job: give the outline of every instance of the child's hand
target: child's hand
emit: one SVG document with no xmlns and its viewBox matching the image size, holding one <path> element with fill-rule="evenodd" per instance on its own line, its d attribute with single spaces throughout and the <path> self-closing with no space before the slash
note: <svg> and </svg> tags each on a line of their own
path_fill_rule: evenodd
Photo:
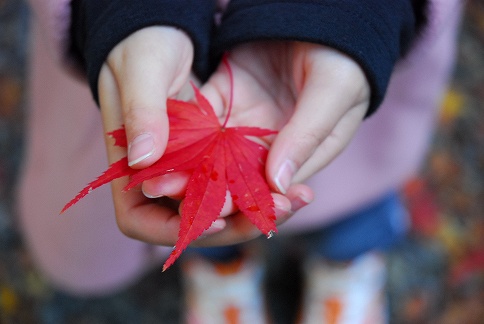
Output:
<svg viewBox="0 0 484 324">
<path fill-rule="evenodd" d="M 99 88 L 100 102 L 105 130 L 110 131 L 124 124 L 126 129 L 128 142 L 128 156 L 133 168 L 143 168 L 152 164 L 162 155 L 167 143 L 169 130 L 166 109 L 166 99 L 176 94 L 188 80 L 193 57 L 193 47 L 190 40 L 184 33 L 170 27 L 151 27 L 139 31 L 130 36 L 113 49 L 100 73 Z M 150 183 L 162 183 L 164 199 L 148 199 L 141 190 L 133 189 L 127 192 L 121 192 L 128 180 L 122 178 L 112 182 L 113 198 L 118 226 L 125 235 L 135 239 L 155 244 L 174 245 L 177 239 L 180 222 L 177 199 L 183 199 L 183 192 L 188 178 L 186 174 L 180 173 L 163 177 Z M 250 239 L 260 234 L 256 228 L 244 221 L 245 217 L 233 215 L 228 223 L 222 218 L 207 231 L 206 235 L 216 233 L 227 227 L 222 236 L 209 240 L 208 245 L 225 245 Z M 298 192 L 308 190 L 296 185 L 286 196 L 274 194 L 275 203 L 281 208 L 277 212 L 280 223 L 289 217 L 291 207 L 290 196 L 297 200 Z M 107 149 L 110 163 L 117 161 L 127 153 L 123 150 L 112 145 L 112 140 L 107 138 Z M 229 203 L 221 216 L 226 216 L 234 212 Z M 146 194 L 160 196 L 159 192 L 146 192 L 144 184 L 143 189 Z M 136 142 L 139 135 L 144 141 Z M 136 147 L 142 142 L 146 146 Z M 312 197 L 310 192 L 305 196 Z"/>
<path fill-rule="evenodd" d="M 176 94 L 188 80 L 193 60 L 193 46 L 189 37 L 183 32 L 171 27 L 160 27 L 156 26 L 137 31 L 118 44 L 111 52 L 101 70 L 99 80 L 99 97 L 105 131 L 111 131 L 125 125 L 128 143 L 128 157 L 132 168 L 143 168 L 149 166 L 161 157 L 167 144 L 169 128 L 166 107 L 167 98 Z M 128 192 L 121 192 L 127 179 L 120 179 L 112 183 L 113 197 L 118 225 L 123 233 L 136 239 L 159 244 L 173 244 L 177 238 L 179 223 L 178 211 L 167 205 L 158 204 L 155 200 L 146 198 L 140 190 L 132 190 Z M 112 139 L 107 139 L 107 150 L 110 163 L 114 162 L 126 155 L 125 151 L 112 145 Z"/>
<path fill-rule="evenodd" d="M 281 130 L 271 145 L 266 167 L 267 177 L 271 183 L 273 190 L 285 193 L 291 183 L 303 181 L 324 167 L 343 150 L 355 133 L 367 110 L 370 98 L 370 86 L 360 66 L 349 57 L 333 49 L 319 45 L 299 42 L 257 42 L 239 46 L 232 51 L 229 58 L 234 72 L 234 99 L 232 124 L 255 126 Z M 229 92 L 226 71 L 222 65 L 202 89 L 217 110 L 221 113 L 226 103 Z"/>
<path fill-rule="evenodd" d="M 230 53 L 229 60 L 234 74 L 234 86 L 233 109 L 229 124 L 233 125 L 256 126 L 280 130 L 271 144 L 266 167 L 267 177 L 274 191 L 273 198 L 280 203 L 290 204 L 291 211 L 296 211 L 310 202 L 313 198 L 313 192 L 307 185 L 297 183 L 308 178 L 325 166 L 342 151 L 354 134 L 361 122 L 369 105 L 370 87 L 362 70 L 353 60 L 338 51 L 318 45 L 294 42 L 260 42 L 239 46 Z M 239 242 L 256 236 L 258 230 L 238 213 L 224 218 L 225 229 L 197 241 L 198 245 L 209 245 L 221 242 Z M 221 66 L 201 89 L 212 104 L 216 112 L 223 121 L 230 95 L 227 68 Z M 278 217 L 278 226 L 293 216 L 290 211 Z"/>
</svg>

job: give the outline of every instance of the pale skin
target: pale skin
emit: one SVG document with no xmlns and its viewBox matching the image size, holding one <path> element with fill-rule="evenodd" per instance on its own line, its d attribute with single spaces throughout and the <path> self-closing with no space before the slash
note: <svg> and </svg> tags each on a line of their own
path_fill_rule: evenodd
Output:
<svg viewBox="0 0 484 324">
<path fill-rule="evenodd" d="M 230 52 L 229 60 L 234 76 L 233 110 L 228 125 L 256 126 L 279 130 L 279 134 L 268 140 L 271 144 L 266 167 L 266 175 L 273 193 L 278 226 L 288 220 L 295 211 L 311 202 L 313 198 L 312 189 L 300 183 L 323 168 L 342 151 L 352 138 L 366 113 L 370 96 L 370 87 L 362 70 L 351 58 L 330 48 L 314 44 L 294 42 L 257 42 L 239 46 Z M 100 73 L 99 82 L 99 94 L 104 126 L 106 133 L 125 124 L 129 146 L 128 157 L 132 168 L 145 168 L 160 158 L 165 150 L 169 132 L 166 110 L 166 99 L 174 96 L 188 83 L 193 57 L 193 47 L 188 35 L 172 27 L 148 27 L 129 36 L 112 50 Z M 177 239 L 180 220 L 178 209 L 150 197 L 169 197 L 182 200 L 187 174 L 175 174 L 144 182 L 142 190 L 121 191 L 128 179 L 120 179 L 111 184 L 118 228 L 127 236 L 153 244 L 174 245 Z M 261 233 L 242 215 L 238 214 L 228 199 L 220 218 L 193 245 L 213 246 L 238 243 L 257 237 Z M 223 122 L 229 98 L 229 80 L 226 69 L 222 64 L 201 89 Z M 109 161 L 113 162 L 126 155 L 126 151 L 112 145 L 112 141 L 107 138 L 106 144 Z"/>
</svg>

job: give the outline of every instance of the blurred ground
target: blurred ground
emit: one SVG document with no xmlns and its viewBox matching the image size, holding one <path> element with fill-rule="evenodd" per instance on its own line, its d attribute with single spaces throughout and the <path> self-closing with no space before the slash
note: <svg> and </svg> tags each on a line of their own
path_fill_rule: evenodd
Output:
<svg viewBox="0 0 484 324">
<path fill-rule="evenodd" d="M 410 181 L 404 191 L 414 223 L 413 231 L 408 240 L 390 252 L 388 256 L 390 277 L 388 287 L 392 323 L 484 323 L 484 60 L 484 1 L 468 1 L 460 38 L 459 55 L 453 80 L 443 101 L 437 133 L 425 168 L 417 179 Z M 12 204 L 12 190 L 22 156 L 23 122 L 26 109 L 24 101 L 25 62 L 28 22 L 28 11 L 21 0 L 0 0 L 0 323 L 158 323 L 177 323 L 181 312 L 181 293 L 177 268 L 164 274 L 155 270 L 133 287 L 115 295 L 102 298 L 83 299 L 65 295 L 49 286 L 36 271 L 22 244 L 22 240 L 15 226 L 15 215 Z M 275 275 L 289 276 L 295 264 L 290 260 L 278 260 L 285 265 L 284 270 L 279 269 Z M 293 280 L 293 286 L 275 288 L 288 291 L 295 290 L 298 280 Z M 279 323 L 290 322 L 281 315 Z"/>
</svg>

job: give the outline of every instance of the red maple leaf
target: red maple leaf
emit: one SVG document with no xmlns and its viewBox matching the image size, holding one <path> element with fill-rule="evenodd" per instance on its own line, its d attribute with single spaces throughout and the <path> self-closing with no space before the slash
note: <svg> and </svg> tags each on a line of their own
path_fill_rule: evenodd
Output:
<svg viewBox="0 0 484 324">
<path fill-rule="evenodd" d="M 264 173 L 264 167 L 268 149 L 246 137 L 261 137 L 274 134 L 276 131 L 254 127 L 226 127 L 232 107 L 233 83 L 232 73 L 228 61 L 223 59 L 230 78 L 231 87 L 230 101 L 225 122 L 221 125 L 212 107 L 196 86 L 192 85 L 195 93 L 196 102 L 187 102 L 171 99 L 167 100 L 167 110 L 170 127 L 170 135 L 165 153 L 158 161 L 145 169 L 137 170 L 130 168 L 126 157 L 114 163 L 100 176 L 89 184 L 61 210 L 61 214 L 94 189 L 120 177 L 130 176 L 130 181 L 123 190 L 128 190 L 149 179 L 173 172 L 190 171 L 191 175 L 187 185 L 183 207 L 181 211 L 181 220 L 179 234 L 175 247 L 163 267 L 163 271 L 171 266 L 192 241 L 199 237 L 219 216 L 225 201 L 226 193 L 228 189 L 234 203 L 238 208 L 262 233 L 269 237 L 277 231 L 275 223 L 274 204 Z M 116 146 L 127 147 L 125 128 L 121 128 L 107 134 L 114 138 Z"/>
</svg>

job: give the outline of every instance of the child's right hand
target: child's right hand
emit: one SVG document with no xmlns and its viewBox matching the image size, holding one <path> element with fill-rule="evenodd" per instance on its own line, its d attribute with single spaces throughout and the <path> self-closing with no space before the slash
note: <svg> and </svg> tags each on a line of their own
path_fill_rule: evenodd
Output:
<svg viewBox="0 0 484 324">
<path fill-rule="evenodd" d="M 142 29 L 132 34 L 116 46 L 110 53 L 100 72 L 99 81 L 99 97 L 105 133 L 125 125 L 128 143 L 128 157 L 131 168 L 144 168 L 152 164 L 160 158 L 164 152 L 168 139 L 169 127 L 166 106 L 167 98 L 178 93 L 189 78 L 194 54 L 193 44 L 187 34 L 175 28 L 155 26 Z M 146 198 L 140 190 L 121 191 L 128 179 L 120 179 L 112 182 L 112 190 L 117 222 L 122 232 L 128 236 L 152 243 L 173 245 L 177 238 L 180 218 L 177 210 L 161 205 L 154 200 Z M 109 162 L 113 163 L 126 155 L 126 151 L 112 145 L 112 139 L 107 139 L 106 144 Z"/>
</svg>

